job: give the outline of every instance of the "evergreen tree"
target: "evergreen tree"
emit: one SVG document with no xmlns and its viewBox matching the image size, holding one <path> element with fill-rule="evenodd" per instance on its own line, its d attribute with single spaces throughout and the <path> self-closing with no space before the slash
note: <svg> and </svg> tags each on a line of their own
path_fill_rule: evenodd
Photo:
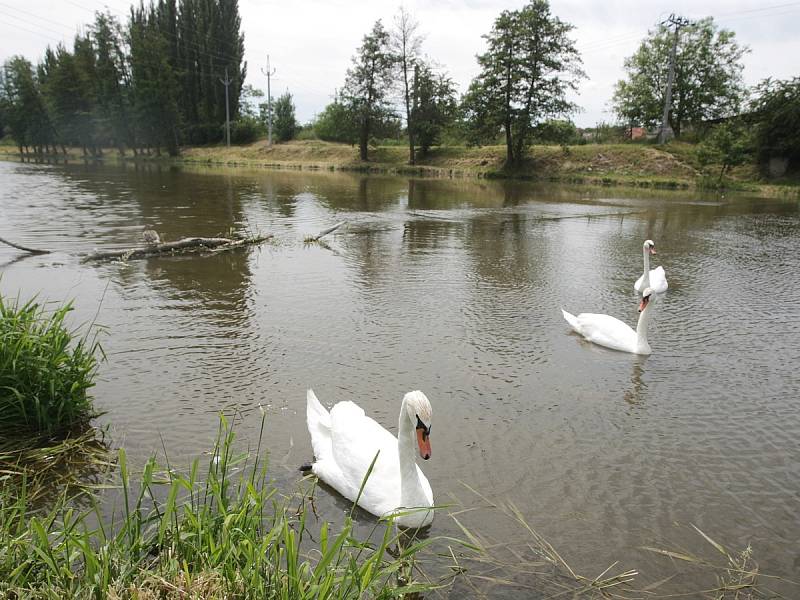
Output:
<svg viewBox="0 0 800 600">
<path fill-rule="evenodd" d="M 502 12 L 495 22 L 492 31 L 485 37 L 488 47 L 486 52 L 477 58 L 482 71 L 471 84 L 465 99 L 464 108 L 471 126 L 473 139 L 493 139 L 501 129 L 505 136 L 507 153 L 506 164 L 518 167 L 531 140 L 533 128 L 543 120 L 572 112 L 577 108 L 565 98 L 567 91 L 576 89 L 577 80 L 585 75 L 580 68 L 580 58 L 573 41 L 567 36 L 574 27 L 551 14 L 548 0 L 534 0 L 519 10 Z"/>
<path fill-rule="evenodd" d="M 141 4 L 139 8 L 133 10 L 129 25 L 131 80 L 133 91 L 133 104 L 137 125 L 137 139 L 146 146 L 153 146 L 159 155 L 161 147 L 165 147 L 171 156 L 177 155 L 179 130 L 178 87 L 175 72 L 169 62 L 169 43 L 160 27 L 157 8 L 152 5 L 147 10 Z"/>
<path fill-rule="evenodd" d="M 53 141 L 53 130 L 32 64 L 25 57 L 15 56 L 4 63 L 4 70 L 2 95 L 5 115 L 10 133 L 17 143 L 21 153 L 32 146 L 35 154 L 42 154 Z"/>
<path fill-rule="evenodd" d="M 415 66 L 412 90 L 412 117 L 410 130 L 413 134 L 422 156 L 426 156 L 432 146 L 441 143 L 441 136 L 445 129 L 453 123 L 457 111 L 456 88 L 452 80 L 445 74 L 436 74 L 430 65 L 420 61 Z"/>
<path fill-rule="evenodd" d="M 92 33 L 96 54 L 96 73 L 95 82 L 97 101 L 97 120 L 105 142 L 116 147 L 120 154 L 124 154 L 125 146 L 135 149 L 135 143 L 129 122 L 131 117 L 130 96 L 130 79 L 127 72 L 127 63 L 121 26 L 117 20 L 108 13 L 96 13 L 95 22 L 92 29 Z"/>
<path fill-rule="evenodd" d="M 287 91 L 276 100 L 274 104 L 274 111 L 275 115 L 274 124 L 276 139 L 280 142 L 284 142 L 293 139 L 297 126 L 297 122 L 295 116 L 295 107 L 292 99 L 292 95 Z"/>
<path fill-rule="evenodd" d="M 370 33 L 364 36 L 362 46 L 358 47 L 357 54 L 352 58 L 353 66 L 348 70 L 343 93 L 344 101 L 355 116 L 358 126 L 359 151 L 361 160 L 368 161 L 368 143 L 382 122 L 391 119 L 391 112 L 389 102 L 389 93 L 392 82 L 392 71 L 394 64 L 394 59 L 388 47 L 389 35 L 379 19 L 374 25 Z"/>
</svg>

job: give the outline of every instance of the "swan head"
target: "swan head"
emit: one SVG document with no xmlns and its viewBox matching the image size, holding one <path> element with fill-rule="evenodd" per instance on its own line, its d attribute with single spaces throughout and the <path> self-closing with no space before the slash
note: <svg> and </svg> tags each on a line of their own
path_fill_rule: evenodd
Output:
<svg viewBox="0 0 800 600">
<path fill-rule="evenodd" d="M 430 402 L 423 392 L 417 390 L 407 393 L 404 398 L 404 403 L 408 417 L 415 426 L 416 434 L 416 439 L 421 458 L 428 460 L 431 456 L 430 434 L 432 422 L 432 410 Z"/>
<path fill-rule="evenodd" d="M 639 313 L 643 312 L 648 305 L 650 301 L 653 293 L 650 287 L 646 287 L 642 294 L 642 299 L 639 305 Z"/>
<path fill-rule="evenodd" d="M 652 255 L 656 255 L 655 244 L 652 240 L 646 240 L 643 245 L 644 252 L 648 252 Z"/>
</svg>

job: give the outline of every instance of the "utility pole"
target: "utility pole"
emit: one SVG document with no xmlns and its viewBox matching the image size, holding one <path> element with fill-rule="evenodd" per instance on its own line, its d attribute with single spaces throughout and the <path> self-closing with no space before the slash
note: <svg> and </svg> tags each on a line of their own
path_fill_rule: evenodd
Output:
<svg viewBox="0 0 800 600">
<path fill-rule="evenodd" d="M 262 71 L 267 77 L 268 86 L 267 84 L 268 110 L 268 145 L 272 147 L 272 119 L 271 96 L 270 77 L 276 73 L 276 69 L 270 69 L 269 55 L 267 55 L 266 70 L 262 69 Z"/>
<path fill-rule="evenodd" d="M 674 26 L 674 35 L 670 55 L 670 60 L 667 84 L 665 92 L 665 101 L 661 127 L 659 132 L 658 141 L 659 144 L 664 144 L 675 135 L 669 123 L 669 113 L 671 106 L 673 81 L 674 82 L 676 53 L 680 28 L 689 25 L 689 20 L 682 17 L 676 17 L 673 12 L 669 18 L 661 23 L 661 25 Z"/>
<path fill-rule="evenodd" d="M 225 72 L 225 79 L 220 79 L 220 81 L 225 87 L 226 115 L 226 142 L 228 149 L 230 146 L 230 130 L 229 107 L 229 86 L 232 82 L 228 76 L 228 71 L 226 67 Z"/>
</svg>

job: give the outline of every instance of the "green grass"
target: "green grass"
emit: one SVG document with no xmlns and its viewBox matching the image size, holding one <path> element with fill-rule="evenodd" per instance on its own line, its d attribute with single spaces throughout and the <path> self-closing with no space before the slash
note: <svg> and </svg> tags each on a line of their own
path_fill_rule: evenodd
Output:
<svg viewBox="0 0 800 600">
<path fill-rule="evenodd" d="M 54 436 L 85 425 L 94 412 L 88 390 L 93 386 L 98 364 L 98 356 L 102 356 L 102 350 L 96 340 L 68 329 L 64 322 L 73 305 L 68 304 L 51 311 L 33 300 L 23 304 L 18 301 L 9 302 L 0 295 L 0 437 Z"/>
<path fill-rule="evenodd" d="M 287 599 L 391 598 L 434 589 L 441 584 L 416 581 L 415 557 L 440 537 L 416 540 L 397 530 L 391 519 L 377 521 L 367 541 L 356 540 L 351 516 L 341 524 L 312 526 L 313 504 L 309 492 L 282 497 L 268 479 L 266 465 L 261 459 L 261 439 L 254 454 L 235 452 L 233 427 L 222 416 L 219 434 L 209 463 L 194 462 L 185 474 L 149 459 L 140 476 L 133 477 L 124 450 L 120 450 L 116 470 L 119 501 L 111 521 L 99 507 L 99 497 L 90 495 L 77 504 L 64 494 L 49 510 L 34 511 L 25 491 L 12 495 L 0 489 L 0 597 L 67 598 L 236 598 Z M 312 480 L 305 480 L 312 493 Z"/>
</svg>

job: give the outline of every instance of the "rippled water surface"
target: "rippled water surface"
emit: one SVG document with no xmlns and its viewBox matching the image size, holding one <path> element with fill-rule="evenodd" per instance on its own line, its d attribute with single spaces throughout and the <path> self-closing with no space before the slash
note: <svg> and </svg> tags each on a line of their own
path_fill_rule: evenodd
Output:
<svg viewBox="0 0 800 600">
<path fill-rule="evenodd" d="M 274 477 L 288 489 L 300 478 L 296 468 L 312 454 L 305 424 L 305 389 L 311 385 L 324 403 L 353 398 L 381 423 L 394 430 L 403 392 L 424 389 L 434 405 L 433 459 L 422 465 L 440 502 L 481 505 L 465 483 L 494 501 L 512 501 L 570 562 L 594 576 L 616 559 L 649 581 L 672 572 L 668 561 L 639 548 L 664 545 L 699 552 L 709 548 L 685 525 L 692 523 L 733 549 L 751 546 L 762 571 L 796 579 L 800 574 L 800 373 L 800 211 L 797 201 L 575 188 L 312 173 L 47 165 L 0 162 L 0 237 L 57 252 L 33 257 L 0 245 L 1 290 L 5 295 L 75 301 L 74 324 L 96 320 L 109 330 L 103 341 L 107 355 L 94 396 L 113 440 L 139 462 L 165 445 L 173 461 L 186 461 L 211 447 L 219 411 L 240 409 L 243 439 L 257 433 L 260 403 L 268 411 L 267 441 Z M 638 357 L 594 347 L 570 333 L 558 310 L 602 312 L 635 324 L 637 300 L 631 286 L 642 270 L 641 244 L 654 238 L 670 284 L 651 325 L 651 357 Z M 272 233 L 275 240 L 261 248 L 200 258 L 164 258 L 122 263 L 81 264 L 80 253 L 137 245 L 144 226 L 155 228 L 166 238 L 256 231 Z M 523 531 L 491 513 L 472 520 L 471 525 L 495 540 L 524 541 Z M 339 520 L 346 506 L 328 490 L 318 491 L 317 508 L 326 519 Z M 303 244 L 302 239 L 340 220 L 349 226 L 326 238 L 329 248 Z M 434 522 L 433 534 L 459 533 L 444 515 Z"/>
</svg>

